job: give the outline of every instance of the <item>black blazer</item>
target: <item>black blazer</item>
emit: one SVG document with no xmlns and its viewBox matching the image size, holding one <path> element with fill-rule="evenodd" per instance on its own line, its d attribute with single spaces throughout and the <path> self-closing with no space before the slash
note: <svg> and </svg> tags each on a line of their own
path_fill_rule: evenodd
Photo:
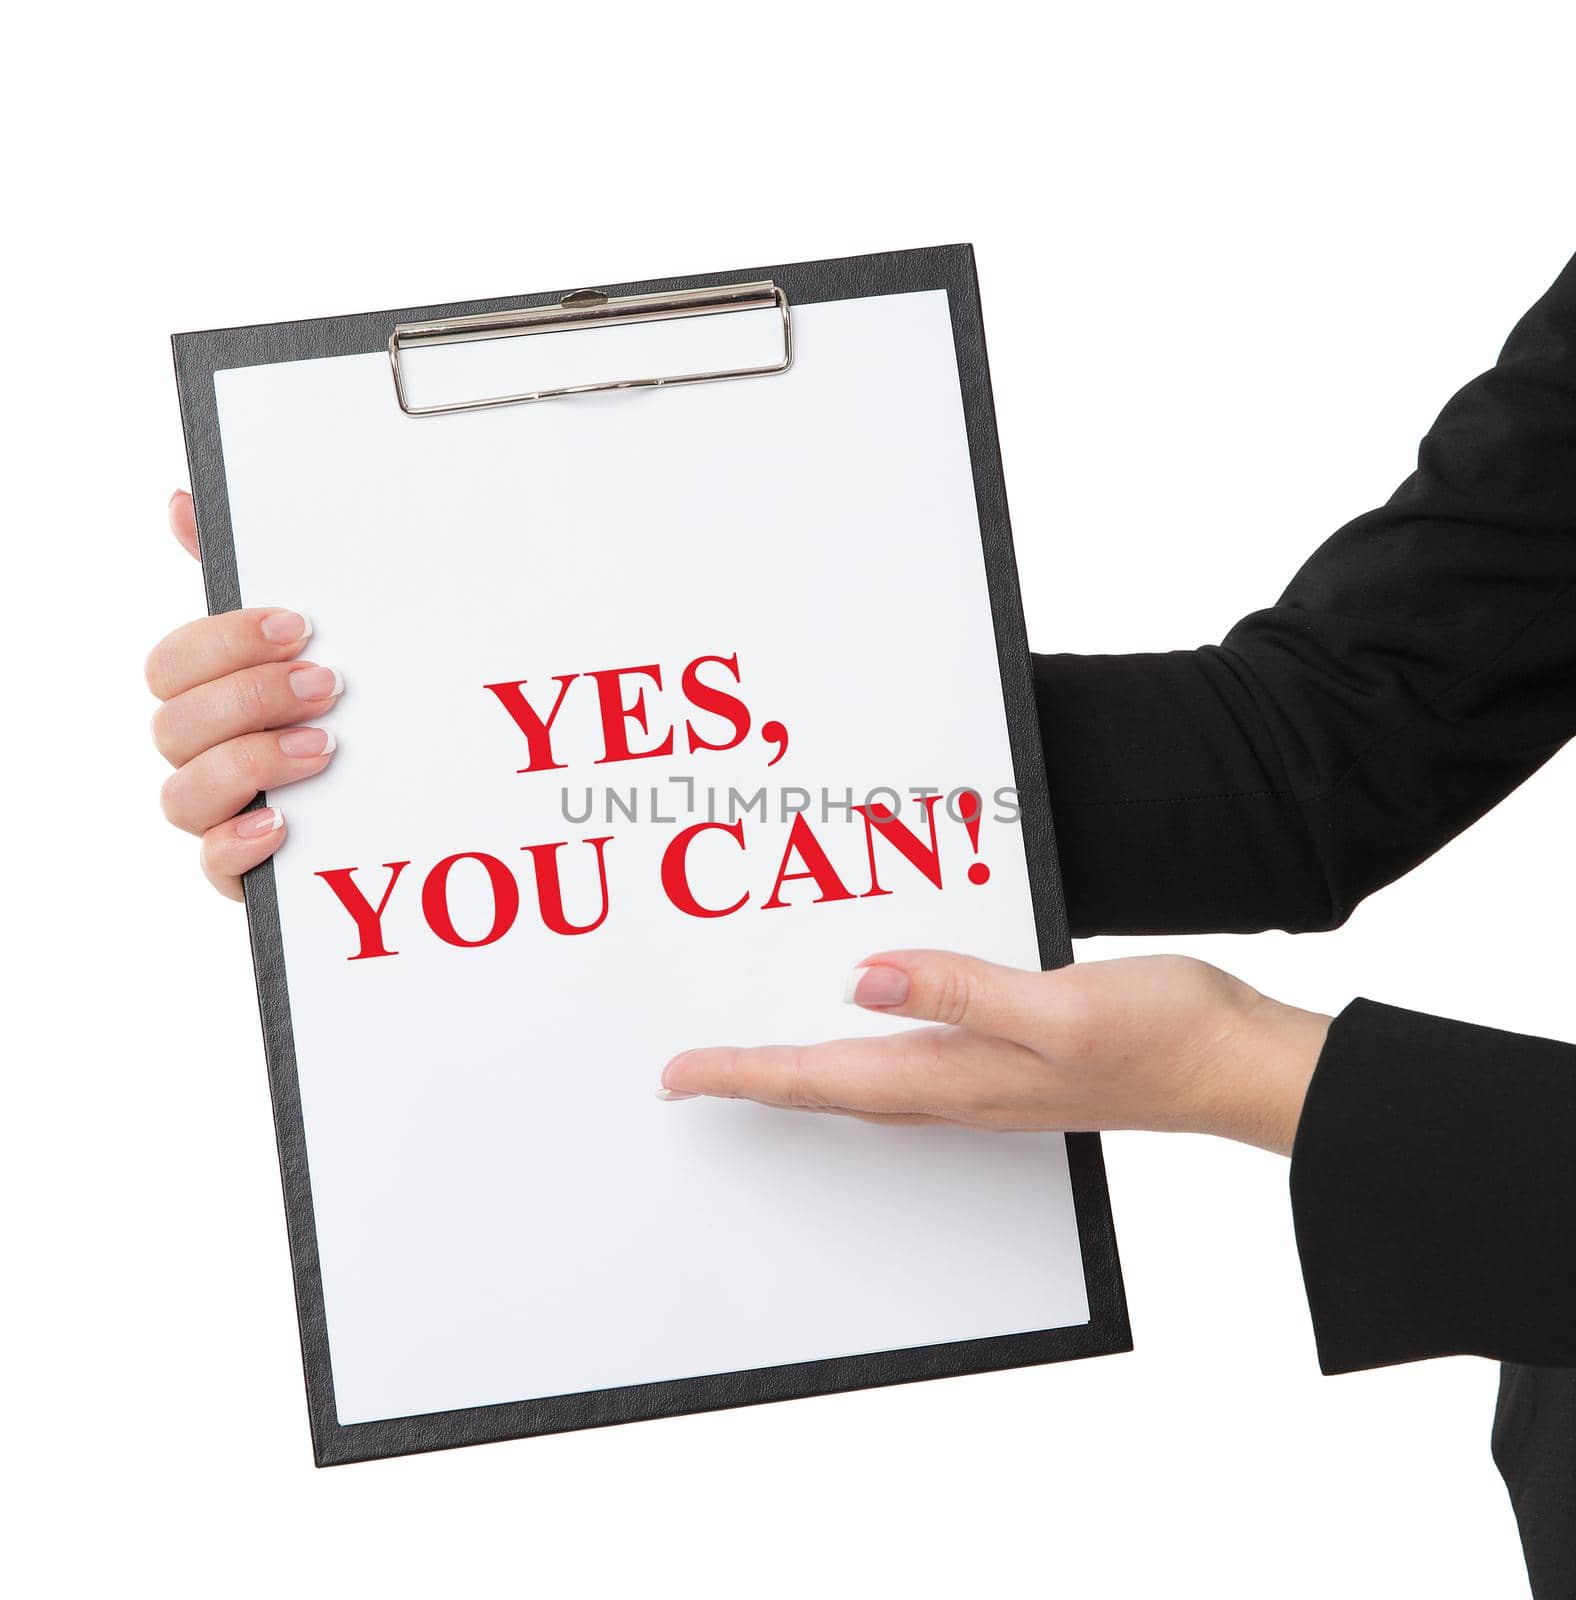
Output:
<svg viewBox="0 0 1576 1600">
<path fill-rule="evenodd" d="M 1039 715 L 1074 935 L 1331 929 L 1367 895 L 1407 872 L 1502 799 L 1576 734 L 1576 258 L 1511 334 L 1498 363 L 1450 401 L 1419 449 L 1418 467 L 1386 505 L 1343 527 L 1314 554 L 1275 605 L 1241 620 L 1220 646 L 1155 655 L 1035 657 Z M 1291 1183 L 1297 1237 L 1323 1369 L 1330 1373 L 1463 1352 L 1546 1368 L 1576 1368 L 1576 1047 L 1424 1016 L 1358 999 L 1336 1019 L 1313 1079 L 1293 1152 Z M 1570 1372 L 1509 1371 L 1503 1388 L 1495 1448 L 1512 1489 L 1539 1593 L 1576 1595 L 1576 1379 Z"/>
</svg>

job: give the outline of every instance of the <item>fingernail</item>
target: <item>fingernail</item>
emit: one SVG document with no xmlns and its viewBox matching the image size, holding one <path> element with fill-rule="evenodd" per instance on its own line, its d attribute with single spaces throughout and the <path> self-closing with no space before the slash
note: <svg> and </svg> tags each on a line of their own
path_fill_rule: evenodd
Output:
<svg viewBox="0 0 1576 1600">
<path fill-rule="evenodd" d="M 338 669 L 321 666 L 303 666 L 290 672 L 288 676 L 289 685 L 296 697 L 304 701 L 314 701 L 336 697 L 343 692 L 344 682 Z"/>
<path fill-rule="evenodd" d="M 330 754 L 337 748 L 337 741 L 332 731 L 318 728 L 290 729 L 279 736 L 278 745 L 283 754 L 293 757 L 312 757 Z"/>
<path fill-rule="evenodd" d="M 270 614 L 261 621 L 260 628 L 266 640 L 277 645 L 286 645 L 303 641 L 313 633 L 313 626 L 309 618 L 292 611 L 282 611 Z"/>
<path fill-rule="evenodd" d="M 685 1100 L 698 1097 L 693 1093 L 669 1088 L 666 1081 L 670 1073 L 692 1052 L 684 1051 L 672 1058 L 664 1068 L 661 1076 L 662 1080 L 655 1092 L 658 1099 L 666 1101 Z"/>
<path fill-rule="evenodd" d="M 907 999 L 910 987 L 909 976 L 900 969 L 886 966 L 875 965 L 855 968 L 846 982 L 843 998 L 845 1002 L 871 1007 L 888 1007 L 900 1004 Z"/>
<path fill-rule="evenodd" d="M 253 839 L 275 832 L 283 826 L 284 820 L 282 812 L 278 807 L 266 807 L 253 812 L 248 812 L 237 820 L 235 827 L 236 836 L 243 839 Z"/>
</svg>

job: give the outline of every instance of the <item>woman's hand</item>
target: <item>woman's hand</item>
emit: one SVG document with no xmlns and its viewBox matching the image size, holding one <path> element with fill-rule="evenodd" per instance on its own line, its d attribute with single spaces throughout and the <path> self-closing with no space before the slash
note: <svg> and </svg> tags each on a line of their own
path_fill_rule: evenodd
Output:
<svg viewBox="0 0 1576 1600">
<path fill-rule="evenodd" d="M 312 631 L 308 619 L 283 607 L 262 607 L 204 618 L 176 630 L 153 650 L 145 666 L 148 685 L 161 702 L 153 718 L 154 744 L 176 770 L 162 787 L 162 806 L 171 823 L 202 838 L 202 866 L 211 883 L 230 898 L 241 899 L 240 875 L 272 855 L 284 838 L 284 817 L 277 807 L 244 812 L 257 794 L 314 775 L 328 766 L 336 744 L 331 731 L 308 725 L 332 709 L 344 687 L 337 670 L 298 658 Z M 192 496 L 180 491 L 169 502 L 170 525 L 178 541 L 195 557 L 198 552 Z"/>
<path fill-rule="evenodd" d="M 1289 1155 L 1304 1097 L 1331 1019 L 1273 1001 L 1221 970 L 1189 958 L 1166 956 L 1118 959 L 1032 973 L 938 951 L 897 951 L 873 957 L 852 973 L 845 998 L 865 1008 L 941 1024 L 880 1037 L 851 1039 L 801 1047 L 713 1048 L 688 1051 L 671 1060 L 662 1074 L 662 1097 L 723 1096 L 891 1122 L 947 1122 L 988 1129 L 1077 1131 L 1139 1129 L 1214 1133 Z"/>
</svg>

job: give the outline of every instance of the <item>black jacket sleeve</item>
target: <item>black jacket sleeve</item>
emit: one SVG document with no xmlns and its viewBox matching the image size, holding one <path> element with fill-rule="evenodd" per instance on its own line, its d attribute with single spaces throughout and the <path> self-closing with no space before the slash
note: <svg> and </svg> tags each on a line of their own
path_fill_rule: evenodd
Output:
<svg viewBox="0 0 1576 1600">
<path fill-rule="evenodd" d="M 1364 897 L 1418 864 L 1504 797 L 1576 733 L 1576 259 L 1513 332 L 1497 365 L 1453 397 L 1421 445 L 1417 469 L 1386 504 L 1337 531 L 1302 568 L 1276 605 L 1242 619 L 1219 646 L 1156 655 L 1035 657 L 1038 710 L 1073 934 L 1327 929 L 1341 923 Z"/>
<path fill-rule="evenodd" d="M 1293 1153 L 1291 1185 L 1299 1249 L 1323 1371 L 1333 1373 L 1451 1354 L 1475 1354 L 1543 1366 L 1576 1365 L 1576 1047 L 1356 1000 L 1335 1019 L 1307 1098 Z"/>
<path fill-rule="evenodd" d="M 1386 505 L 1346 525 L 1312 556 L 1275 606 L 1243 619 L 1219 646 L 1157 655 L 1035 658 L 1038 706 L 1070 920 L 1074 934 L 1318 929 L 1339 925 L 1365 896 L 1414 867 L 1498 802 L 1576 734 L 1576 259 L 1512 333 L 1496 366 L 1455 395 L 1421 445 L 1417 468 Z M 1298 1238 L 1323 1366 L 1332 1372 L 1460 1351 L 1552 1366 L 1576 1361 L 1576 1048 L 1357 1002 L 1335 1021 L 1312 1083 L 1293 1155 L 1292 1188 Z"/>
</svg>

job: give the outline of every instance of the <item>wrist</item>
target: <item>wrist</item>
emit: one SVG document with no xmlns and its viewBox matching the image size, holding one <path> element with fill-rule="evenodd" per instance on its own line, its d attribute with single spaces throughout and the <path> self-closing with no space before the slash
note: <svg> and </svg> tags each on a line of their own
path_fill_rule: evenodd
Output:
<svg viewBox="0 0 1576 1600">
<path fill-rule="evenodd" d="M 1309 1086 L 1333 1020 L 1327 1015 L 1305 1010 L 1254 992 L 1229 1035 L 1221 1073 L 1221 1090 L 1208 1131 L 1289 1157 Z"/>
</svg>

